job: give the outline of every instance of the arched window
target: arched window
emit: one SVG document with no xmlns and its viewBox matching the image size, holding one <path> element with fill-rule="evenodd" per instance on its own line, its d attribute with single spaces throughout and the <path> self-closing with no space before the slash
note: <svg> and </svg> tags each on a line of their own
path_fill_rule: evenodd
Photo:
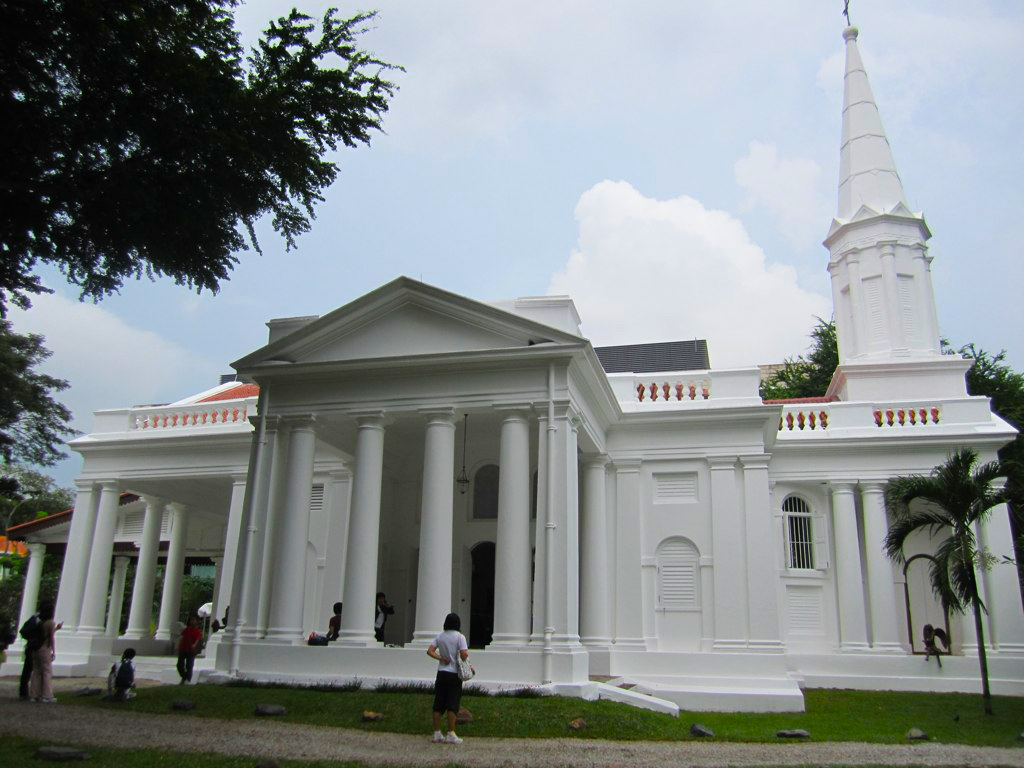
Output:
<svg viewBox="0 0 1024 768">
<path fill-rule="evenodd" d="M 498 510 L 499 466 L 492 464 L 488 464 L 479 468 L 474 475 L 473 490 L 473 519 L 497 519 Z"/>
<path fill-rule="evenodd" d="M 786 557 L 787 568 L 801 570 L 822 570 L 828 567 L 828 547 L 825 538 L 825 521 L 823 517 L 815 514 L 810 504 L 800 496 L 790 495 L 783 502 L 782 509 L 785 515 Z"/>
<path fill-rule="evenodd" d="M 698 610 L 700 605 L 699 553 L 695 545 L 687 539 L 680 537 L 673 537 L 660 542 L 656 552 L 657 580 L 657 609 L 662 610 Z"/>
</svg>

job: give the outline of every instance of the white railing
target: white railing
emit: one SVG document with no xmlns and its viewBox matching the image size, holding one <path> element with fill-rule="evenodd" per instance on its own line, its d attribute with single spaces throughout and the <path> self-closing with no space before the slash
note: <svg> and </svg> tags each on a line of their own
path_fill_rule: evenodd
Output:
<svg viewBox="0 0 1024 768">
<path fill-rule="evenodd" d="M 928 429 L 943 425 L 985 422 L 990 418 L 986 406 L 979 398 L 944 402 L 925 401 L 909 402 L 844 402 L 783 404 L 779 424 L 780 439 L 802 435 L 818 435 L 856 430 L 866 436 L 872 433 Z"/>
<path fill-rule="evenodd" d="M 129 427 L 134 430 L 162 430 L 192 428 L 205 428 L 247 424 L 250 415 L 255 415 L 257 398 L 252 397 L 241 399 L 216 401 L 183 405 L 171 405 L 133 408 L 129 413 Z"/>
<path fill-rule="evenodd" d="M 828 404 L 824 403 L 791 405 L 784 406 L 779 425 L 779 432 L 793 432 L 814 431 L 819 432 L 827 430 L 829 423 L 830 409 Z"/>
<path fill-rule="evenodd" d="M 641 374 L 610 374 L 609 380 L 620 404 L 629 411 L 657 407 L 664 409 L 682 408 L 707 403 L 725 405 L 727 400 L 732 404 L 752 404 L 760 401 L 757 394 L 759 375 L 757 369 L 729 369 L 730 370 L 672 372 Z"/>
</svg>

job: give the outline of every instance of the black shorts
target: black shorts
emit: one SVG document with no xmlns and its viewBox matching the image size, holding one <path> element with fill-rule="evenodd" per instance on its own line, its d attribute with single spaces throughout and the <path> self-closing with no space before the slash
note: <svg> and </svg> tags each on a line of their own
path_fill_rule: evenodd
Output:
<svg viewBox="0 0 1024 768">
<path fill-rule="evenodd" d="M 442 713 L 448 711 L 459 712 L 462 692 L 462 681 L 456 673 L 444 671 L 438 671 L 435 682 L 435 695 L 433 707 L 433 712 Z"/>
</svg>

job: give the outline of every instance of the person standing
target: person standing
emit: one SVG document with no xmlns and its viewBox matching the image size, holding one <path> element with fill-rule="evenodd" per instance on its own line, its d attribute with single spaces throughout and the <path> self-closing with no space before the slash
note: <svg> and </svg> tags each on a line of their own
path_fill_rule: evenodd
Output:
<svg viewBox="0 0 1024 768">
<path fill-rule="evenodd" d="M 178 653 L 177 670 L 181 679 L 179 684 L 185 684 L 191 682 L 195 658 L 201 648 L 202 642 L 202 633 L 198 626 L 199 621 L 197 616 L 191 615 L 188 620 L 188 624 L 181 634 L 178 645 Z"/>
<path fill-rule="evenodd" d="M 384 642 L 384 630 L 388 616 L 394 615 L 394 609 L 386 600 L 385 592 L 377 592 L 376 597 L 375 628 L 375 639 L 380 642 Z"/>
<path fill-rule="evenodd" d="M 24 700 L 29 700 L 29 685 L 33 668 L 33 657 L 41 641 L 41 620 L 38 612 L 26 619 L 19 632 L 25 642 L 23 649 L 23 664 L 19 684 L 19 697 Z"/>
<path fill-rule="evenodd" d="M 458 675 L 457 659 L 468 660 L 468 643 L 461 631 L 461 619 L 456 613 L 449 613 L 445 619 L 442 631 L 427 648 L 427 655 L 439 662 L 434 691 L 433 716 L 434 733 L 432 739 L 433 743 L 461 744 L 463 740 L 455 733 L 456 719 L 460 707 L 462 691 L 462 681 Z M 446 713 L 448 729 L 447 735 L 441 734 L 441 716 Z"/>
<path fill-rule="evenodd" d="M 40 642 L 33 652 L 32 669 L 29 690 L 31 700 L 46 703 L 54 703 L 58 700 L 53 696 L 52 681 L 52 665 L 55 658 L 55 633 L 59 627 L 54 620 L 54 605 L 48 602 L 40 605 L 39 616 L 42 623 L 40 629 Z"/>
</svg>

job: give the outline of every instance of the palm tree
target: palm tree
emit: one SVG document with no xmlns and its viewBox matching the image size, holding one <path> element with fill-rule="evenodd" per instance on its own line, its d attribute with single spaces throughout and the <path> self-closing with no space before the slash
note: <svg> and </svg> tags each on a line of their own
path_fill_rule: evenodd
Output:
<svg viewBox="0 0 1024 768">
<path fill-rule="evenodd" d="M 885 490 L 885 502 L 892 521 L 885 540 L 886 553 L 890 559 L 901 564 L 905 562 L 904 541 L 916 530 L 928 529 L 932 535 L 946 531 L 950 535 L 936 548 L 930 569 L 931 587 L 947 611 L 963 614 L 969 607 L 973 609 L 983 692 L 985 714 L 992 714 L 992 710 L 981 612 L 988 612 L 979 593 L 976 564 L 984 565 L 982 554 L 978 551 L 973 526 L 986 518 L 991 508 L 1007 501 L 1005 490 L 993 487 L 994 481 L 1005 476 L 1005 471 L 998 461 L 976 467 L 977 453 L 971 448 L 961 448 L 952 454 L 928 476 L 909 476 L 890 479 Z M 911 508 L 911 502 L 916 500 L 924 502 Z"/>
</svg>

